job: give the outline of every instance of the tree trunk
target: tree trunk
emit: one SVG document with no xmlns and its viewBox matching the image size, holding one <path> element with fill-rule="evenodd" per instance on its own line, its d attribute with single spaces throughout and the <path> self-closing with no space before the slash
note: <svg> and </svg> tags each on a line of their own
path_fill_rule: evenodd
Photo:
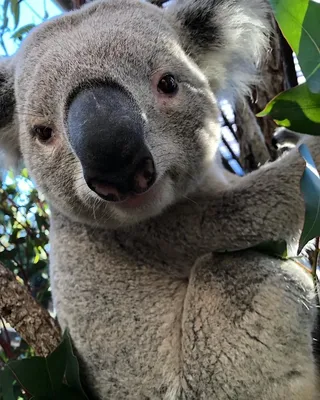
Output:
<svg viewBox="0 0 320 400">
<path fill-rule="evenodd" d="M 246 172 L 249 172 L 257 168 L 266 161 L 261 139 L 263 136 L 265 147 L 269 154 L 269 159 L 273 160 L 277 158 L 277 151 L 272 145 L 272 140 L 274 131 L 277 126 L 271 117 L 255 118 L 256 114 L 263 110 L 267 103 L 279 93 L 289 88 L 294 83 L 293 76 L 292 65 L 287 65 L 290 61 L 290 54 L 287 43 L 283 37 L 273 16 L 271 16 L 271 23 L 274 31 L 270 43 L 271 50 L 266 61 L 261 67 L 262 84 L 254 88 L 252 95 L 252 99 L 247 99 L 248 108 L 252 111 L 252 120 L 248 118 L 250 111 L 244 107 L 237 106 L 235 112 L 235 119 L 239 140 L 241 161 Z M 292 77 L 289 82 L 287 77 L 290 70 Z M 286 54 L 288 62 L 283 55 Z M 292 60 L 292 51 L 291 53 L 291 62 Z M 283 52 L 285 47 L 286 53 Z M 255 130 L 255 134 L 251 133 Z"/>
</svg>

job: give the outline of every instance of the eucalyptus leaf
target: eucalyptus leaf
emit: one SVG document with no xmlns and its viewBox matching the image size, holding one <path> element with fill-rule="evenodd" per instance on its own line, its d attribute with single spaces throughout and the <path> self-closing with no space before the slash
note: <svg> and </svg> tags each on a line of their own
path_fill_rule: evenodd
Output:
<svg viewBox="0 0 320 400">
<path fill-rule="evenodd" d="M 300 238 L 298 254 L 308 242 L 316 237 L 320 236 L 320 177 L 308 147 L 304 144 L 299 146 L 299 151 L 306 163 L 306 167 L 300 182 L 301 192 L 302 192 L 305 204 L 305 218 L 303 230 Z"/>
<path fill-rule="evenodd" d="M 81 392 L 81 397 L 79 397 L 79 400 L 89 400 L 84 391 L 80 379 L 80 373 L 78 360 L 74 354 L 72 344 L 71 338 L 69 334 L 68 330 L 66 330 L 63 335 L 63 339 L 66 343 L 67 347 L 67 359 L 66 378 L 68 385 L 73 388 L 77 389 L 80 394 Z"/>
<path fill-rule="evenodd" d="M 314 93 L 320 93 L 320 9 L 320 5 L 314 1 L 310 0 L 270 0 L 276 19 L 283 34 L 298 58 L 300 66 L 309 86 L 310 91 Z"/>
<path fill-rule="evenodd" d="M 11 6 L 11 12 L 14 18 L 14 30 L 18 26 L 20 18 L 20 4 L 19 0 L 10 0 Z"/>
<path fill-rule="evenodd" d="M 13 387 L 14 377 L 11 372 L 8 368 L 4 368 L 0 375 L 0 394 L 2 395 L 2 399 L 5 400 L 15 400 L 13 389 Z"/>
<path fill-rule="evenodd" d="M 45 358 L 47 370 L 50 377 L 51 386 L 54 393 L 60 392 L 65 374 L 67 361 L 67 346 L 66 341 L 67 340 L 63 339 L 56 349 L 49 355 Z"/>
<path fill-rule="evenodd" d="M 19 39 L 23 37 L 23 35 L 28 34 L 31 29 L 35 27 L 35 24 L 27 24 L 19 29 L 15 32 L 14 33 L 11 37 L 13 39 Z M 22 172 L 22 176 L 28 178 L 27 170 L 25 169 L 23 169 Z M 25 174 L 27 175 L 24 175 Z"/>
<path fill-rule="evenodd" d="M 287 242 L 283 240 L 278 240 L 280 241 L 267 241 L 260 244 L 253 248 L 257 250 L 268 255 L 277 257 L 282 259 L 285 260 L 289 258 Z"/>
<path fill-rule="evenodd" d="M 278 95 L 269 102 L 263 111 L 256 115 L 259 117 L 270 115 L 275 120 L 277 124 L 286 127 L 291 130 L 302 133 L 305 133 L 313 135 L 320 135 L 320 94 L 311 93 L 306 83 L 305 83 L 283 92 Z"/>
<path fill-rule="evenodd" d="M 64 384 L 54 400 L 85 400 L 86 398 L 75 389 L 70 387 Z"/>
<path fill-rule="evenodd" d="M 51 392 L 51 385 L 49 376 L 47 370 L 46 365 L 45 358 L 41 357 L 32 357 L 32 358 L 20 360 L 12 361 L 7 364 L 5 369 L 9 369 L 13 375 L 24 389 L 33 396 L 45 396 Z"/>
<path fill-rule="evenodd" d="M 47 357 L 37 357 L 9 362 L 1 376 L 2 381 L 2 390 L 7 396 L 2 400 L 14 400 L 12 389 L 12 384 L 15 378 L 22 387 L 32 396 L 34 400 L 89 400 L 83 389 L 80 381 L 78 361 L 73 352 L 71 339 L 67 329 L 64 334 L 61 342 L 55 350 Z M 65 378 L 67 383 L 65 385 Z"/>
<path fill-rule="evenodd" d="M 54 399 L 50 396 L 35 396 L 30 399 L 31 400 L 52 400 Z"/>
</svg>

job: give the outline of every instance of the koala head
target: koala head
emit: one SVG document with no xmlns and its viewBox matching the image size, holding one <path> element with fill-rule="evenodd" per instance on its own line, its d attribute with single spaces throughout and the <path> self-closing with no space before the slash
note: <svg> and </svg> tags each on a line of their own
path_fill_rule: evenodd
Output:
<svg viewBox="0 0 320 400">
<path fill-rule="evenodd" d="M 219 141 L 219 133 L 217 99 L 221 94 L 246 95 L 257 78 L 256 70 L 261 56 L 268 45 L 268 19 L 269 9 L 264 0 L 190 0 L 178 1 L 163 9 L 137 0 L 107 0 L 94 2 L 79 10 L 60 16 L 42 24 L 31 32 L 15 55 L 0 61 L 0 148 L 14 159 L 22 158 L 33 178 L 53 208 L 76 220 L 110 227 L 133 223 L 155 215 L 197 189 L 212 166 Z"/>
</svg>

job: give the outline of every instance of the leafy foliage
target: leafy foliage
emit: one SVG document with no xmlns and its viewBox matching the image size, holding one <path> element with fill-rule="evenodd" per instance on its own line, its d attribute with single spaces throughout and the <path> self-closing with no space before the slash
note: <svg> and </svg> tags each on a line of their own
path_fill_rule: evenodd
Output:
<svg viewBox="0 0 320 400">
<path fill-rule="evenodd" d="M 320 35 L 319 31 L 320 21 L 320 4 L 309 0 L 270 0 L 272 6 L 278 23 L 285 37 L 290 44 L 297 56 L 303 73 L 306 79 L 308 87 L 312 93 L 320 93 Z"/>
<path fill-rule="evenodd" d="M 307 133 L 316 135 L 320 133 L 320 28 L 320 4 L 310 0 L 270 0 L 272 6 L 278 23 L 280 28 L 294 52 L 296 53 L 303 72 L 307 82 L 299 87 L 290 89 L 284 92 L 272 99 L 262 112 L 257 115 L 261 117 L 270 114 L 277 124 L 302 133 Z"/>
<path fill-rule="evenodd" d="M 20 28 L 13 33 L 11 37 L 13 39 L 17 39 L 21 41 L 26 34 L 30 32 L 31 29 L 35 27 L 35 24 L 31 23 L 32 24 L 28 24 Z"/>
<path fill-rule="evenodd" d="M 303 195 L 305 203 L 305 220 L 303 230 L 300 238 L 299 251 L 311 240 L 316 237 L 320 236 L 320 177 L 315 164 L 309 151 L 306 145 L 302 144 L 299 148 L 300 153 L 306 163 L 306 167 L 303 175 L 301 179 L 301 191 Z"/>
<path fill-rule="evenodd" d="M 31 21 L 25 25 L 21 25 L 22 18 L 21 17 L 22 12 L 21 5 L 24 4 L 33 12 L 34 12 L 37 19 L 44 20 L 48 18 L 48 13 L 46 7 L 46 0 L 34 2 L 27 2 L 24 0 L 2 0 L 0 8 L 0 47 L 4 55 L 9 55 L 6 44 L 4 38 L 8 34 L 10 34 L 9 38 L 13 39 L 18 45 L 21 41 L 35 25 L 34 21 Z M 40 15 L 31 7 L 35 5 L 38 7 L 41 4 L 43 7 L 43 16 Z"/>
<path fill-rule="evenodd" d="M 26 169 L 24 169 L 20 177 L 14 178 L 12 173 L 9 173 L 5 181 L 0 181 L 1 186 L 0 191 L 0 207 L 1 211 L 0 218 L 0 231 L 1 235 L 0 244 L 0 261 L 20 278 L 26 286 L 29 286 L 32 293 L 35 298 L 47 308 L 50 295 L 48 291 L 48 257 L 49 209 L 43 198 L 39 194 L 28 177 Z"/>
<path fill-rule="evenodd" d="M 78 361 L 73 352 L 71 339 L 67 331 L 66 331 L 60 344 L 48 357 L 34 357 L 16 361 L 9 362 L 0 377 L 0 382 L 2 382 L 3 392 L 3 400 L 13 400 L 13 395 L 12 389 L 14 380 L 17 380 L 25 392 L 35 400 L 88 400 L 80 382 Z"/>
<path fill-rule="evenodd" d="M 314 94 L 309 89 L 307 83 L 305 83 L 283 92 L 270 101 L 266 107 L 258 116 L 264 116 L 269 114 L 279 125 L 287 127 L 288 129 L 313 135 L 320 135 L 320 94 Z"/>
<path fill-rule="evenodd" d="M 20 13 L 19 0 L 10 0 L 11 4 L 11 12 L 14 18 L 14 24 L 15 22 L 14 29 L 16 29 L 19 23 L 20 15 Z"/>
<path fill-rule="evenodd" d="M 34 187 L 28 176 L 27 170 L 23 169 L 20 175 L 15 178 L 12 172 L 8 173 L 4 180 L 0 180 L 0 261 L 9 269 L 15 273 L 17 277 L 30 291 L 31 295 L 35 298 L 45 307 L 50 309 L 51 299 L 50 286 L 48 276 L 48 258 L 49 246 L 48 242 L 49 224 L 49 209 L 43 198 Z M 0 369 L 2 364 L 10 359 L 23 359 L 34 355 L 33 350 L 22 340 L 15 333 L 10 326 L 6 325 L 4 320 L 0 319 Z M 15 384 L 13 389 L 16 397 L 25 398 L 19 386 Z"/>
<path fill-rule="evenodd" d="M 270 241 L 264 242 L 256 246 L 255 247 L 256 250 L 266 254 L 269 255 L 285 260 L 289 258 L 289 254 L 287 242 L 285 240 L 281 240 L 279 241 Z"/>
</svg>

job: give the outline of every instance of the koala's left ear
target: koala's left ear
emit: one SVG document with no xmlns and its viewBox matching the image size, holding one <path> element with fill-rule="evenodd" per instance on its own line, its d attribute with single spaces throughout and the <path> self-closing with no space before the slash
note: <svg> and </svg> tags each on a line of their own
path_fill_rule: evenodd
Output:
<svg viewBox="0 0 320 400">
<path fill-rule="evenodd" d="M 250 94 L 250 86 L 257 82 L 257 72 L 260 62 L 266 58 L 266 52 L 269 46 L 269 41 L 271 30 L 269 19 L 271 10 L 267 0 L 177 0 L 165 8 L 165 13 L 169 18 L 178 32 L 183 47 L 187 54 L 192 57 L 209 80 L 213 90 L 217 92 L 227 90 L 232 97 Z M 229 93 L 223 93 L 229 98 Z"/>
<path fill-rule="evenodd" d="M 9 57 L 0 58 L 0 168 L 17 167 L 19 161 L 21 157 L 20 155 L 20 151 L 17 122 L 16 124 L 15 107 L 14 82 L 14 67 L 13 58 Z"/>
</svg>

